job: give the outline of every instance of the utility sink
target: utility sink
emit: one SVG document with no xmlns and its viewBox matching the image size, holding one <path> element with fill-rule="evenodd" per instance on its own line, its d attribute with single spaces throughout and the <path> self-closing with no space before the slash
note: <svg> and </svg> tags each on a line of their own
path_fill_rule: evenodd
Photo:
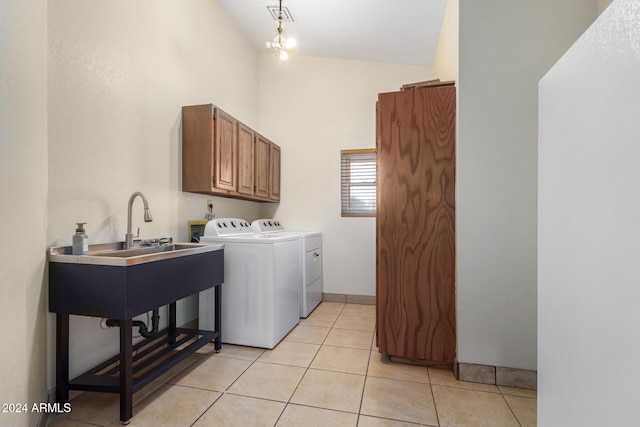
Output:
<svg viewBox="0 0 640 427">
<path fill-rule="evenodd" d="M 49 249 L 49 261 L 63 263 L 121 266 L 127 266 L 186 256 L 218 250 L 224 245 L 210 245 L 194 243 L 172 243 L 164 245 L 154 246 L 144 246 L 127 249 L 124 248 L 124 242 L 118 242 L 114 243 L 89 245 L 88 253 L 84 255 L 73 255 L 70 247 L 53 247 Z"/>
<path fill-rule="evenodd" d="M 118 257 L 125 258 L 132 258 L 144 255 L 148 255 L 176 251 L 192 251 L 206 245 L 194 244 L 188 244 L 173 244 L 133 248 L 102 252 L 94 252 L 93 255 L 96 256 Z"/>
<path fill-rule="evenodd" d="M 172 243 L 166 245 L 125 249 L 123 242 L 106 244 L 90 245 L 86 255 L 72 255 L 71 246 L 49 248 L 49 311 L 57 313 L 72 314 L 120 319 L 127 319 L 186 297 L 224 282 L 224 244 Z"/>
</svg>

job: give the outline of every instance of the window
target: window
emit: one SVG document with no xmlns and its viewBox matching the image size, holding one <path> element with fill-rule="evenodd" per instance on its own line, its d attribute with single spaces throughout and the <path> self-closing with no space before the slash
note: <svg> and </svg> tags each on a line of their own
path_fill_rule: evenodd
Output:
<svg viewBox="0 0 640 427">
<path fill-rule="evenodd" d="M 358 150 L 341 150 L 341 198 L 342 216 L 376 216 L 376 154 L 375 149 L 362 149 Z"/>
</svg>

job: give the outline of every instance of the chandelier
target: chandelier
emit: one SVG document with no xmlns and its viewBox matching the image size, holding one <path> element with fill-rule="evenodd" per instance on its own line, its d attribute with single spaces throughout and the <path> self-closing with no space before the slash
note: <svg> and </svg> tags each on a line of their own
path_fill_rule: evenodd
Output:
<svg viewBox="0 0 640 427">
<path fill-rule="evenodd" d="M 266 46 L 268 49 L 272 49 L 277 56 L 282 62 L 286 62 L 289 56 L 288 52 L 296 46 L 295 40 L 291 38 L 285 39 L 284 35 L 285 29 L 285 15 L 282 9 L 282 0 L 279 0 L 279 9 L 275 12 L 276 28 L 276 36 L 272 42 L 266 42 Z"/>
</svg>

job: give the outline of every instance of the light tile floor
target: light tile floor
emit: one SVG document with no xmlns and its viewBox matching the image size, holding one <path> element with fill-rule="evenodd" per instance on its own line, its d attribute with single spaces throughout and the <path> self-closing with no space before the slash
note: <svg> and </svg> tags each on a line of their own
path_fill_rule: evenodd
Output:
<svg viewBox="0 0 640 427">
<path fill-rule="evenodd" d="M 537 395 L 535 391 L 457 381 L 450 371 L 391 362 L 377 352 L 374 338 L 375 310 L 373 306 L 323 302 L 308 318 L 304 320 L 273 350 L 227 345 L 217 354 L 212 351 L 212 345 L 193 355 L 181 366 L 166 374 L 134 395 L 134 415 L 130 426 L 174 426 L 178 427 L 235 426 L 345 426 L 372 427 L 431 426 L 451 427 L 455 426 L 526 427 L 536 426 Z M 119 400 L 116 394 L 84 393 L 71 400 L 72 412 L 50 419 L 48 426 L 55 427 L 119 426 Z"/>
</svg>

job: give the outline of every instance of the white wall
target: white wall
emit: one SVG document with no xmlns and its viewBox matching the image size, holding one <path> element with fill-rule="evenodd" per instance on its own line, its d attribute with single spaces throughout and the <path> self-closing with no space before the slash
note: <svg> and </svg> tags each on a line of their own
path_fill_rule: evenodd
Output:
<svg viewBox="0 0 640 427">
<path fill-rule="evenodd" d="M 640 344 L 639 324 L 640 230 L 639 222 L 640 202 L 640 144 L 640 80 L 640 4 L 634 0 L 616 0 L 540 82 L 539 199 L 539 264 L 538 268 L 539 330 L 538 424 L 545 426 L 629 426 L 638 424 L 637 409 L 639 373 L 637 366 Z"/>
<path fill-rule="evenodd" d="M 290 230 L 317 230 L 323 232 L 324 266 L 324 292 L 357 295 L 375 295 L 375 218 L 342 218 L 340 211 L 340 149 L 375 148 L 375 105 L 378 93 L 399 90 L 401 84 L 432 79 L 431 69 L 427 67 L 405 66 L 360 61 L 292 56 L 286 64 L 281 64 L 273 54 L 261 54 L 260 61 L 260 128 L 264 136 L 277 142 L 282 148 L 282 193 L 281 202 L 264 210 L 265 216 L 279 218 Z"/>
<path fill-rule="evenodd" d="M 537 295 L 537 82 L 597 16 L 596 0 L 570 0 L 559 2 L 555 0 L 516 2 L 509 0 L 460 0 L 460 40 L 458 134 L 457 243 L 458 265 L 458 360 L 462 362 L 535 370 L 537 366 L 536 354 L 537 334 L 536 323 Z"/>
<path fill-rule="evenodd" d="M 47 155 L 47 2 L 43 0 L 3 0 L 0 4 L 0 233 L 2 239 L 0 246 L 0 322 L 3 331 L 0 352 L 0 404 L 27 403 L 30 411 L 32 402 L 41 402 L 45 398 L 46 318 L 47 293 L 44 285 L 46 241 Z M 0 413 L 0 426 L 35 426 L 38 413 Z"/>
<path fill-rule="evenodd" d="M 70 245 L 75 222 L 85 221 L 90 243 L 122 241 L 126 232 L 127 204 L 130 195 L 138 189 L 147 195 L 154 221 L 144 224 L 140 199 L 134 203 L 133 228 L 140 227 L 142 237 L 171 236 L 180 241 L 187 240 L 187 220 L 204 218 L 207 199 L 213 199 L 217 216 L 239 216 L 251 220 L 259 217 L 260 204 L 185 193 L 181 192 L 181 105 L 213 102 L 251 127 L 258 124 L 258 54 L 216 1 L 194 0 L 183 2 L 153 0 L 92 2 L 81 0 L 63 0 L 49 3 L 49 192 L 47 245 Z M 117 329 L 101 331 L 98 318 L 71 317 L 71 376 L 118 352 Z M 194 297 L 179 307 L 179 324 L 189 320 L 198 312 Z M 50 327 L 49 387 L 53 387 L 53 331 Z"/>
<path fill-rule="evenodd" d="M 439 78 L 441 81 L 458 80 L 459 70 L 459 0 L 448 0 L 446 6 L 445 13 L 433 65 L 433 73 L 435 78 Z"/>
</svg>

